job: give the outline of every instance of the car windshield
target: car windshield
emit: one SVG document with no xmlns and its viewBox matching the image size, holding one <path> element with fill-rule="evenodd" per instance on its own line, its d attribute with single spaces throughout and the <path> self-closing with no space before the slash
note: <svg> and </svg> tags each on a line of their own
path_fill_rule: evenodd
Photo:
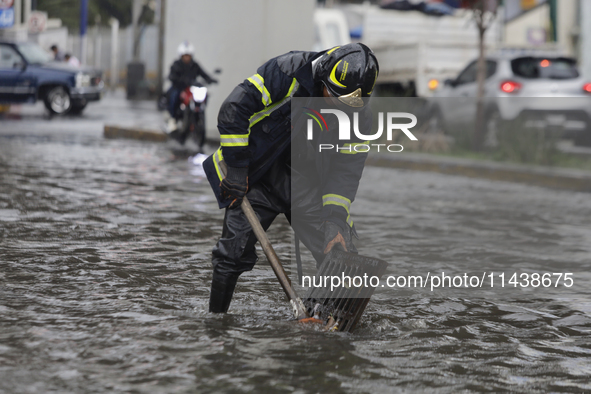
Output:
<svg viewBox="0 0 591 394">
<path fill-rule="evenodd" d="M 529 57 L 515 59 L 511 63 L 513 73 L 517 76 L 530 79 L 574 79 L 579 77 L 575 61 L 567 58 L 551 58 Z"/>
<path fill-rule="evenodd" d="M 43 64 L 48 62 L 52 60 L 52 57 L 40 47 L 38 45 L 30 43 L 26 43 L 24 44 L 18 44 L 17 47 L 20 52 L 24 57 L 29 64 Z"/>
</svg>

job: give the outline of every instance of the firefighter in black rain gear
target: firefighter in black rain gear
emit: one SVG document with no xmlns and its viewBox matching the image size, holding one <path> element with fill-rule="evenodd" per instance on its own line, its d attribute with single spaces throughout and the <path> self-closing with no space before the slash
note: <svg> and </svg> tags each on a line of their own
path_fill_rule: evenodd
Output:
<svg viewBox="0 0 591 394">
<path fill-rule="evenodd" d="M 303 187 L 292 187 L 292 182 L 308 183 L 310 174 L 292 179 L 291 162 L 292 126 L 290 101 L 292 97 L 332 97 L 345 107 L 356 110 L 363 110 L 364 98 L 370 98 L 379 70 L 375 55 L 366 45 L 355 43 L 320 52 L 291 52 L 269 60 L 259 68 L 255 74 L 238 85 L 223 103 L 218 116 L 218 127 L 221 137 L 221 147 L 204 162 L 204 169 L 221 208 L 226 208 L 221 238 L 213 250 L 213 274 L 209 310 L 216 313 L 227 312 L 239 274 L 253 269 L 258 258 L 255 251 L 256 236 L 239 206 L 246 194 L 266 231 L 278 214 L 284 213 L 300 239 L 313 254 L 318 264 L 323 260 L 324 255 L 337 245 L 347 251 L 356 252 L 352 239 L 354 228 L 349 212 L 350 206 L 355 197 L 367 153 L 347 154 L 336 152 L 321 155 L 321 160 L 330 161 L 330 174 L 316 174 L 318 190 L 312 194 Z M 224 178 L 219 165 L 222 159 L 228 167 Z M 296 205 L 302 207 L 300 212 L 290 212 Z M 296 215 L 307 219 L 295 221 Z M 302 192 L 291 196 L 292 190 Z"/>
</svg>

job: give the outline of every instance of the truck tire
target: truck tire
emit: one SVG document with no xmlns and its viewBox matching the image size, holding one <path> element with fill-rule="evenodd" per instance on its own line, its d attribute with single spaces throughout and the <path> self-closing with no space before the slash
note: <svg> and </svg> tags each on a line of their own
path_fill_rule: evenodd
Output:
<svg viewBox="0 0 591 394">
<path fill-rule="evenodd" d="M 62 86 L 55 86 L 48 91 L 44 98 L 44 102 L 47 109 L 53 114 L 58 115 L 62 115 L 67 113 L 71 108 L 71 104 L 70 95 L 68 91 Z"/>
</svg>

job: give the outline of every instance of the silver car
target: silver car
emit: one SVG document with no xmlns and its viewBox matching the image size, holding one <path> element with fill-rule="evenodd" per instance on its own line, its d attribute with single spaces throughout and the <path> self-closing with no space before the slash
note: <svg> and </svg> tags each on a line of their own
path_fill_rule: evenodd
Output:
<svg viewBox="0 0 591 394">
<path fill-rule="evenodd" d="M 576 60 L 550 53 L 534 52 L 505 52 L 487 57 L 484 106 L 485 124 L 485 145 L 494 147 L 497 143 L 496 134 L 500 121 L 510 121 L 520 118 L 526 121 L 525 126 L 549 128 L 563 137 L 569 137 L 581 140 L 588 140 L 590 136 L 587 125 L 591 124 L 591 84 L 584 80 L 578 71 Z M 446 81 L 431 100 L 433 120 L 440 129 L 447 130 L 460 127 L 473 126 L 475 121 L 477 101 L 477 60 L 468 65 L 455 79 Z"/>
</svg>

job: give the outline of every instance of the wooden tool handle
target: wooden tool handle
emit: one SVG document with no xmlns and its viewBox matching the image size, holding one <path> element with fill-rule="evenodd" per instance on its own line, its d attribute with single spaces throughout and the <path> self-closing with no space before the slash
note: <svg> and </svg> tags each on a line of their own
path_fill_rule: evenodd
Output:
<svg viewBox="0 0 591 394">
<path fill-rule="evenodd" d="M 279 281 L 293 308 L 295 317 L 299 320 L 310 317 L 307 312 L 307 311 L 292 285 L 290 280 L 285 271 L 266 233 L 262 227 L 247 197 L 244 197 L 241 207 L 253 229 L 253 230 L 263 249 L 277 278 Z"/>
</svg>

